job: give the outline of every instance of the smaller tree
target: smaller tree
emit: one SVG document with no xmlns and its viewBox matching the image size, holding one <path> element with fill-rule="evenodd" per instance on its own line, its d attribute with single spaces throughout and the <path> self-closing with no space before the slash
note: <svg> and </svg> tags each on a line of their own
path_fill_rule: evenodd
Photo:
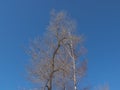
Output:
<svg viewBox="0 0 120 90">
<path fill-rule="evenodd" d="M 96 86 L 95 90 L 109 90 L 109 86 L 108 85 L 105 85 L 97 87 Z"/>
</svg>

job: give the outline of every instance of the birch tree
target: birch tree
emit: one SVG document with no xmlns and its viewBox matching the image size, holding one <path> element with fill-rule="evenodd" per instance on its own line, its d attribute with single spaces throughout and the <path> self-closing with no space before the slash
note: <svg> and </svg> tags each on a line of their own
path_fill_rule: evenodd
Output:
<svg viewBox="0 0 120 90">
<path fill-rule="evenodd" d="M 29 77 L 31 81 L 37 83 L 41 86 L 41 90 L 56 90 L 54 89 L 61 90 L 77 90 L 77 85 L 79 81 L 85 75 L 86 67 L 86 61 L 84 60 L 80 60 L 82 55 L 82 54 L 85 50 L 82 45 L 83 38 L 82 35 L 79 36 L 75 34 L 76 29 L 74 20 L 73 20 L 64 12 L 59 12 L 57 13 L 53 11 L 51 14 L 51 18 L 45 34 L 43 38 L 39 37 L 33 40 L 30 45 L 28 52 L 31 58 L 31 62 L 28 68 L 29 76 Z"/>
</svg>

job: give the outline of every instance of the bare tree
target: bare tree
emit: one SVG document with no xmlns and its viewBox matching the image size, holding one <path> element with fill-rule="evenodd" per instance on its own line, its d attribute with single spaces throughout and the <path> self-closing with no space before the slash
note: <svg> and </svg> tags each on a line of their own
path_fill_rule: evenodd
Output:
<svg viewBox="0 0 120 90">
<path fill-rule="evenodd" d="M 32 41 L 28 51 L 28 53 L 31 57 L 31 63 L 28 68 L 29 73 L 30 77 L 30 80 L 39 84 L 43 90 L 53 90 L 53 88 L 57 88 L 57 90 L 61 89 L 64 90 L 77 90 L 77 84 L 80 79 L 84 76 L 86 69 L 86 62 L 85 60 L 81 61 L 80 58 L 82 55 L 83 50 L 82 41 L 83 40 L 82 36 L 77 36 L 75 33 L 75 24 L 73 20 L 69 18 L 67 14 L 65 12 L 61 12 L 57 13 L 53 11 L 51 14 L 51 19 L 45 35 L 43 39 L 39 37 Z"/>
</svg>

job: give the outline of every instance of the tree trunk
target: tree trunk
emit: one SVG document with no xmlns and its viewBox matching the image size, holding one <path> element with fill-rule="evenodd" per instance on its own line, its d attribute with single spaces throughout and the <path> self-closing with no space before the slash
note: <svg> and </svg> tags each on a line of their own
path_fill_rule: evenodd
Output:
<svg viewBox="0 0 120 90">
<path fill-rule="evenodd" d="M 52 85 L 53 75 L 53 71 L 50 76 L 50 81 L 49 86 L 49 90 L 52 90 Z"/>
</svg>

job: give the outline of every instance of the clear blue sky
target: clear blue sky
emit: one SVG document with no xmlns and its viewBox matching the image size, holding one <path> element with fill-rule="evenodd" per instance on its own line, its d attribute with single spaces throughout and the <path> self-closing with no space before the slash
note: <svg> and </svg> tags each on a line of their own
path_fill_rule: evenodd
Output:
<svg viewBox="0 0 120 90">
<path fill-rule="evenodd" d="M 27 56 L 24 52 L 23 46 L 27 46 L 29 42 L 29 40 L 39 35 L 42 35 L 45 30 L 46 26 L 48 25 L 49 19 L 49 14 L 51 10 L 53 8 L 57 10 L 57 11 L 61 10 L 65 10 L 77 21 L 78 27 L 78 33 L 83 33 L 86 37 L 86 42 L 85 44 L 88 50 L 88 52 L 87 56 L 89 61 L 88 64 L 87 80 L 86 80 L 89 85 L 94 86 L 101 85 L 99 84 L 109 83 L 110 87 L 110 90 L 120 90 L 120 1 L 118 0 L 0 0 L 0 90 L 17 90 L 18 87 L 29 87 L 30 85 L 26 80 L 25 76 L 26 78 L 25 66 L 28 61 L 28 57 Z"/>
</svg>

